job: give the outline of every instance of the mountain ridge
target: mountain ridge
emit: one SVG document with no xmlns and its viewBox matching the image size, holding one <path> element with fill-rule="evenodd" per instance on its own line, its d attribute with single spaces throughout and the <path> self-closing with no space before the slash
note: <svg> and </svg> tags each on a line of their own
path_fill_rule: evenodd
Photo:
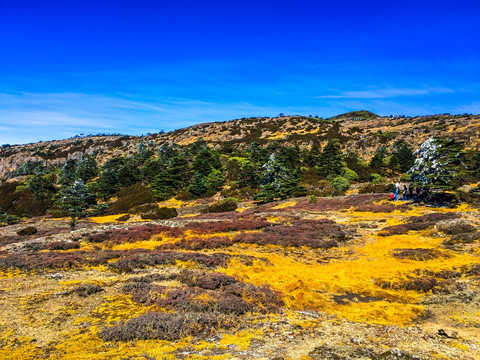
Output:
<svg viewBox="0 0 480 360">
<path fill-rule="evenodd" d="M 17 145 L 3 145 L 0 149 L 0 178 L 10 178 L 13 170 L 29 161 L 42 161 L 55 165 L 62 164 L 69 158 L 79 158 L 85 155 L 94 155 L 100 163 L 105 162 L 109 157 L 122 155 L 129 156 L 135 152 L 139 143 L 154 147 L 167 143 L 173 143 L 183 146 L 189 145 L 201 138 L 215 148 L 229 143 L 242 147 L 257 141 L 262 146 L 274 141 L 293 146 L 308 147 L 314 144 L 324 146 L 330 139 L 339 139 L 343 151 L 354 151 L 366 159 L 371 158 L 379 145 L 390 146 L 397 140 L 402 139 L 415 148 L 431 136 L 446 137 L 465 142 L 465 149 L 478 150 L 480 147 L 480 115 L 450 115 L 446 114 L 414 117 L 381 117 L 364 110 L 342 114 L 328 119 L 296 115 L 272 117 L 256 117 L 198 124 L 166 133 L 148 134 L 144 136 L 120 135 L 90 136 Z"/>
</svg>

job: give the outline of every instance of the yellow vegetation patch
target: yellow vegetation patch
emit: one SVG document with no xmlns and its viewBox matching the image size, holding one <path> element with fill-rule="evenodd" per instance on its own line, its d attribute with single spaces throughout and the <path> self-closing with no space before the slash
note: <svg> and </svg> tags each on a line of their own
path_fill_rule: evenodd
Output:
<svg viewBox="0 0 480 360">
<path fill-rule="evenodd" d="M 180 216 L 180 218 L 184 218 L 193 217 L 197 216 L 199 214 L 193 213 L 191 214 L 187 214 Z"/>
<path fill-rule="evenodd" d="M 245 350 L 249 349 L 252 339 L 256 338 L 263 334 L 263 331 L 256 329 L 258 330 L 244 330 L 234 334 L 223 334 L 221 340 L 218 342 L 222 345 L 235 345 L 237 350 Z"/>
<path fill-rule="evenodd" d="M 103 317 L 106 321 L 108 323 L 116 322 L 122 320 L 126 320 L 130 318 L 138 316 L 152 310 L 157 309 L 153 306 L 144 306 L 140 304 L 133 301 L 130 295 L 119 295 L 117 296 L 105 297 L 105 302 L 96 309 L 95 308 L 94 314 L 97 316 Z"/>
<path fill-rule="evenodd" d="M 478 212 L 478 209 L 471 207 L 470 205 L 466 203 L 463 203 L 454 208 L 433 208 L 434 212 L 441 212 L 445 213 L 458 212 Z"/>
<path fill-rule="evenodd" d="M 153 235 L 150 239 L 146 240 L 129 243 L 124 243 L 115 245 L 111 248 L 114 250 L 120 250 L 141 249 L 146 249 L 153 250 L 157 247 L 163 244 L 178 240 L 177 238 L 167 237 L 162 234 L 157 235 Z"/>
<path fill-rule="evenodd" d="M 13 270 L 0 271 L 0 278 L 11 278 L 25 276 L 27 275 L 21 272 L 22 271 L 15 269 L 11 269 Z"/>
<path fill-rule="evenodd" d="M 12 328 L 0 334 L 0 359 L 20 359 L 24 360 L 35 359 L 41 358 L 43 351 L 34 344 L 34 339 L 29 337 L 21 336 L 17 336 Z"/>
<path fill-rule="evenodd" d="M 467 345 L 457 342 L 452 342 L 451 345 L 457 348 L 462 350 L 467 351 L 469 350 L 469 347 Z"/>
<path fill-rule="evenodd" d="M 94 222 L 97 223 L 101 223 L 118 222 L 117 219 L 122 216 L 127 214 L 117 214 L 113 215 L 103 216 L 94 217 L 90 217 L 89 219 Z"/>
<path fill-rule="evenodd" d="M 253 207 L 254 206 L 248 206 L 246 207 L 241 207 L 234 210 L 238 212 L 241 213 Z"/>
<path fill-rule="evenodd" d="M 354 255 L 343 260 L 333 260 L 326 264 L 310 262 L 295 259 L 291 256 L 272 254 L 261 254 L 272 263 L 267 265 L 264 261 L 255 261 L 252 266 L 245 265 L 242 261 L 235 259 L 231 260 L 227 268 L 221 270 L 227 274 L 238 277 L 255 285 L 267 284 L 285 295 L 284 301 L 289 308 L 302 310 L 309 309 L 326 311 L 350 320 L 384 324 L 406 325 L 422 313 L 424 307 L 418 304 L 425 295 L 411 290 L 384 289 L 374 284 L 376 280 L 400 281 L 414 275 L 416 270 L 425 270 L 436 272 L 469 265 L 478 262 L 477 258 L 469 254 L 448 253 L 449 257 L 442 257 L 426 261 L 418 261 L 391 257 L 392 250 L 398 248 L 436 248 L 442 240 L 416 234 L 385 237 L 372 237 L 366 245 L 354 248 Z M 335 303 L 333 295 L 355 294 L 366 301 L 348 302 L 344 305 Z M 254 248 L 238 247 L 239 253 L 251 255 L 257 253 Z"/>
<path fill-rule="evenodd" d="M 270 216 L 266 218 L 266 221 L 273 223 L 283 222 L 285 219 L 286 218 L 275 216 Z"/>
<path fill-rule="evenodd" d="M 480 312 L 479 312 L 475 314 L 465 313 L 465 312 L 457 315 L 453 315 L 452 318 L 455 322 L 465 325 L 471 326 L 480 327 Z"/>
<path fill-rule="evenodd" d="M 274 209 L 282 209 L 288 207 L 295 206 L 298 202 L 299 201 L 292 200 L 290 201 L 286 201 L 277 205 L 271 208 Z"/>
</svg>

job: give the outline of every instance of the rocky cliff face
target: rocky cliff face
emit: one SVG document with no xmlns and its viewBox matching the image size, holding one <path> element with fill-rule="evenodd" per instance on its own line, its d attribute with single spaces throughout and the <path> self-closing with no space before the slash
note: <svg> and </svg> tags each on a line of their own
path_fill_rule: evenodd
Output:
<svg viewBox="0 0 480 360">
<path fill-rule="evenodd" d="M 103 136 L 61 140 L 13 146 L 0 147 L 0 178 L 11 178 L 11 172 L 21 165 L 29 161 L 42 161 L 52 164 L 62 164 L 69 158 L 77 158 L 85 154 L 94 154 L 101 165 L 112 156 L 129 155 L 135 152 L 139 143 L 144 143 L 154 148 L 164 143 L 176 143 L 180 145 L 190 145 L 200 137 L 215 147 L 230 142 L 236 145 L 246 146 L 255 141 L 263 145 L 276 141 L 290 145 L 309 146 L 314 143 L 324 145 L 329 139 L 340 139 L 343 150 L 356 152 L 366 159 L 370 158 L 381 144 L 388 146 L 401 138 L 417 149 L 422 142 L 433 136 L 453 138 L 464 142 L 467 149 L 480 149 L 480 116 L 460 116 L 440 115 L 409 118 L 393 118 L 378 117 L 366 119 L 347 114 L 344 116 L 337 116 L 334 121 L 298 116 L 288 116 L 272 118 L 247 118 L 215 123 L 205 123 L 163 134 L 155 134 L 142 137 L 128 136 Z"/>
</svg>

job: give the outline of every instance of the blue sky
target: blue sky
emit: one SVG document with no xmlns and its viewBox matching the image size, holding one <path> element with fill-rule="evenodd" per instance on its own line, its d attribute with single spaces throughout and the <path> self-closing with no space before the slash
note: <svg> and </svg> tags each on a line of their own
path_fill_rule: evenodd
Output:
<svg viewBox="0 0 480 360">
<path fill-rule="evenodd" d="M 330 116 L 353 110 L 365 109 L 384 115 L 394 114 L 417 115 L 440 113 L 480 113 L 480 4 L 476 1 L 270 1 L 209 1 L 75 0 L 49 1 L 0 0 L 0 144 L 33 142 L 101 132 L 135 134 L 172 130 L 202 122 L 219 121 L 252 116 L 275 116 L 279 113 Z"/>
</svg>

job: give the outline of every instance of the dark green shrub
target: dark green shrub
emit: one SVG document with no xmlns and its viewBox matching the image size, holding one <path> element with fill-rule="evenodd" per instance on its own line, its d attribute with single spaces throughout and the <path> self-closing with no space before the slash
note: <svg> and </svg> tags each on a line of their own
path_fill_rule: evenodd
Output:
<svg viewBox="0 0 480 360">
<path fill-rule="evenodd" d="M 217 213 L 231 211 L 237 209 L 237 201 L 232 198 L 228 198 L 221 201 L 211 205 L 201 211 L 203 213 Z"/>
<path fill-rule="evenodd" d="M 176 217 L 178 214 L 177 210 L 174 208 L 164 207 L 160 207 L 157 213 L 158 215 L 158 219 L 167 219 Z"/>
<path fill-rule="evenodd" d="M 154 194 L 151 189 L 138 183 L 131 186 L 124 188 L 117 193 L 117 200 L 110 204 L 110 208 L 109 213 L 114 214 L 133 212 L 131 209 L 143 204 L 151 203 L 155 203 L 155 198 Z"/>
<path fill-rule="evenodd" d="M 427 292 L 434 289 L 435 286 L 437 286 L 437 280 L 433 277 L 423 276 L 425 277 L 413 278 L 396 282 L 384 281 L 377 281 L 376 285 L 386 289 L 404 290 L 408 290 L 420 292 Z"/>
<path fill-rule="evenodd" d="M 442 244 L 446 245 L 463 244 L 472 243 L 478 240 L 480 240 L 480 231 L 474 231 L 476 232 L 471 232 L 458 234 L 454 235 L 449 239 L 444 240 Z"/>
<path fill-rule="evenodd" d="M 37 228 L 36 228 L 32 226 L 28 226 L 28 227 L 22 229 L 18 231 L 17 230 L 17 235 L 23 235 L 21 236 L 28 235 L 33 235 L 37 233 L 38 232 Z"/>
<path fill-rule="evenodd" d="M 310 195 L 308 203 L 311 204 L 316 204 L 318 201 L 318 197 L 314 195 Z"/>
<path fill-rule="evenodd" d="M 387 186 L 382 184 L 376 184 L 368 183 L 364 185 L 359 189 L 359 194 L 378 193 L 383 193 L 388 191 L 387 188 Z"/>
<path fill-rule="evenodd" d="M 230 276 L 220 273 L 200 273 L 192 271 L 186 270 L 181 272 L 178 278 L 179 281 L 191 287 L 199 287 L 203 289 L 216 290 L 224 287 L 238 282 L 234 277 Z"/>
<path fill-rule="evenodd" d="M 343 195 L 348 190 L 350 186 L 349 182 L 346 178 L 339 176 L 337 176 L 332 179 L 331 184 L 335 191 L 334 190 L 334 195 Z"/>
<path fill-rule="evenodd" d="M 137 214 L 140 215 L 146 213 L 154 213 L 158 210 L 159 206 L 155 203 L 154 202 L 150 203 L 147 203 L 136 206 L 132 208 L 131 208 L 129 212 L 133 214 Z"/>
<path fill-rule="evenodd" d="M 150 220 L 174 218 L 174 217 L 178 216 L 178 211 L 174 208 L 164 207 L 160 207 L 156 204 L 144 204 L 139 207 L 134 209 L 135 212 L 140 214 L 141 218 Z"/>
<path fill-rule="evenodd" d="M 18 216 L 12 215 L 10 215 L 3 211 L 1 207 L 0 210 L 0 226 L 11 225 L 15 224 L 20 222 L 21 220 Z"/>
</svg>

